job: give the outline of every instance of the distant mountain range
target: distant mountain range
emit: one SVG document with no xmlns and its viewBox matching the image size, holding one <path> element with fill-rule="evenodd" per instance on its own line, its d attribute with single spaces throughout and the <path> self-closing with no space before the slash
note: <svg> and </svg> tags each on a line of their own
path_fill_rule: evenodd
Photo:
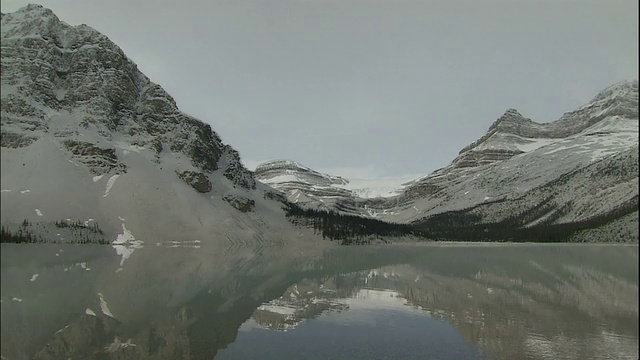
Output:
<svg viewBox="0 0 640 360">
<path fill-rule="evenodd" d="M 240 163 L 238 151 L 223 143 L 211 126 L 181 112 L 172 97 L 142 74 L 122 50 L 105 36 L 86 25 L 71 26 L 59 20 L 50 10 L 32 4 L 15 12 L 2 15 L 1 132 L 2 195 L 0 220 L 4 239 L 32 242 L 83 242 L 112 243 L 125 258 L 151 238 L 157 244 L 193 246 L 203 240 L 219 244 L 270 243 L 299 238 L 302 233 L 316 240 L 308 226 L 324 234 L 336 223 L 312 220 L 291 224 L 291 216 L 327 217 L 303 211 L 331 211 L 339 223 L 358 223 L 351 231 L 379 223 L 362 221 L 374 219 L 406 227 L 400 233 L 432 238 L 462 240 L 545 239 L 554 241 L 587 240 L 638 241 L 638 81 L 625 81 L 607 88 L 586 105 L 552 123 L 538 124 L 511 109 L 491 125 L 487 134 L 463 149 L 450 165 L 419 179 L 364 181 L 323 174 L 291 161 L 274 161 L 261 164 L 253 174 Z"/>
</svg>

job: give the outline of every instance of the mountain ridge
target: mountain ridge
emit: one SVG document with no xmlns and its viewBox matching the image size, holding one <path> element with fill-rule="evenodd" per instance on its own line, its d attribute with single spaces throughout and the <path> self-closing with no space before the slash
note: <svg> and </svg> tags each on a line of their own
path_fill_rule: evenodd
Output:
<svg viewBox="0 0 640 360">
<path fill-rule="evenodd" d="M 401 223 L 418 224 L 425 230 L 448 217 L 469 217 L 465 221 L 470 228 L 485 223 L 498 223 L 518 228 L 536 225 L 551 227 L 561 224 L 588 224 L 625 209 L 624 219 L 633 219 L 624 225 L 626 238 L 638 239 L 637 233 L 630 229 L 629 224 L 637 223 L 637 208 L 634 212 L 633 204 L 637 203 L 638 185 L 637 153 L 638 141 L 638 80 L 617 82 L 601 91 L 588 103 L 550 123 L 537 123 L 523 116 L 516 109 L 509 109 L 489 126 L 487 133 L 461 150 L 449 165 L 404 184 L 401 193 L 393 197 L 368 199 L 354 196 L 339 198 L 327 207 L 327 199 L 309 199 L 301 205 L 313 208 L 326 208 L 342 213 Z M 300 187 L 292 186 L 284 192 L 305 191 Z M 599 177 L 607 178 L 611 181 L 605 184 L 599 181 Z M 524 214 L 517 221 L 512 219 L 514 214 Z M 559 185 L 572 182 L 574 189 Z M 278 188 L 279 184 L 271 182 L 272 186 Z M 543 214 L 538 208 L 548 209 Z"/>
</svg>

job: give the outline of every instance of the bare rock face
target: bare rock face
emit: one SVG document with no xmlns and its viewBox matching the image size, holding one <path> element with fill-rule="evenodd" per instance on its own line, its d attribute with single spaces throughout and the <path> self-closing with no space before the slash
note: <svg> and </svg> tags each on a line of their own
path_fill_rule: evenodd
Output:
<svg viewBox="0 0 640 360">
<path fill-rule="evenodd" d="M 197 191 L 201 193 L 206 193 L 210 192 L 212 188 L 212 184 L 206 176 L 206 175 L 200 172 L 186 171 L 180 172 L 182 173 L 177 173 L 180 178 L 186 183 L 192 187 Z"/>
<path fill-rule="evenodd" d="M 223 195 L 223 199 L 227 202 L 233 207 L 242 213 L 246 213 L 253 210 L 255 206 L 255 202 L 253 199 L 249 199 L 242 195 L 236 192 L 230 192 Z"/>
<path fill-rule="evenodd" d="M 256 183 L 252 173 L 242 165 L 239 154 L 236 150 L 227 145 L 226 144 L 221 161 L 224 165 L 225 171 L 224 169 L 223 175 L 233 183 L 244 189 L 256 189 Z"/>
<path fill-rule="evenodd" d="M 126 172 L 126 166 L 119 161 L 114 148 L 108 148 L 104 149 L 93 145 L 92 143 L 69 140 L 65 140 L 63 144 L 74 156 L 77 159 L 85 164 L 94 175 L 101 175 L 106 174 L 115 169 L 115 174 L 121 174 Z"/>
<path fill-rule="evenodd" d="M 26 147 L 38 139 L 37 137 L 23 134 L 19 134 L 11 132 L 1 132 L 0 147 L 11 148 L 19 148 Z"/>
</svg>

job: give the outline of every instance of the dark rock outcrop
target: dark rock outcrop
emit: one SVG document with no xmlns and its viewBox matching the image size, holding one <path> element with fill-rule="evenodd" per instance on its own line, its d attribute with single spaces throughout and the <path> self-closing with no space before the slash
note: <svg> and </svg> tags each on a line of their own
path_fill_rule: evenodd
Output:
<svg viewBox="0 0 640 360">
<path fill-rule="evenodd" d="M 237 193 L 233 192 L 229 192 L 224 195 L 223 199 L 240 212 L 245 213 L 252 211 L 255 206 L 255 201 L 247 198 Z"/>
<path fill-rule="evenodd" d="M 176 172 L 181 179 L 200 193 L 206 193 L 210 192 L 212 188 L 212 184 L 204 173 L 198 172 L 188 171 L 184 171 L 180 173 Z"/>
</svg>

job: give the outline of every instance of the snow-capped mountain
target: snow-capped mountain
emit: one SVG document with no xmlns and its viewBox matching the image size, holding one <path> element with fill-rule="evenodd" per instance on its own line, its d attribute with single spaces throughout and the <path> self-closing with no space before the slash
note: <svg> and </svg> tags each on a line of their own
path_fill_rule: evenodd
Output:
<svg viewBox="0 0 640 360">
<path fill-rule="evenodd" d="M 638 195 L 638 171 L 637 162 L 638 140 L 638 81 L 626 81 L 614 85 L 602 92 L 589 103 L 549 124 L 537 124 L 525 118 L 513 110 L 509 110 L 491 126 L 487 134 L 460 152 L 450 165 L 414 182 L 404 192 L 405 201 L 412 202 L 416 215 L 407 217 L 413 219 L 449 211 L 454 211 L 495 203 L 510 204 L 503 214 L 491 213 L 492 221 L 499 221 L 510 212 L 524 210 L 528 205 L 518 203 L 550 201 L 557 202 L 557 208 L 564 207 L 565 214 L 554 221 L 561 222 L 579 221 L 608 211 Z"/>
<path fill-rule="evenodd" d="M 352 196 L 351 192 L 338 186 L 348 184 L 347 180 L 340 177 L 323 174 L 295 162 L 286 160 L 275 160 L 259 164 L 256 168 L 254 173 L 256 178 L 262 182 L 282 191 L 288 195 L 289 200 L 293 202 L 314 200 L 317 201 L 325 201 L 322 199 L 329 199 Z"/>
<path fill-rule="evenodd" d="M 338 201 L 355 197 L 362 198 L 392 197 L 400 194 L 404 184 L 414 179 L 352 179 L 321 173 L 291 160 L 273 160 L 258 165 L 255 170 L 255 178 L 261 182 L 281 191 L 287 195 L 288 200 L 294 203 L 319 203 L 325 208 L 329 208 Z"/>
<path fill-rule="evenodd" d="M 281 231 L 292 231 L 277 203 L 266 198 L 271 189 L 256 183 L 251 172 L 240 163 L 237 151 L 222 142 L 211 126 L 181 112 L 172 97 L 138 70 L 137 66 L 108 38 L 86 25 L 72 26 L 60 21 L 53 12 L 39 5 L 30 5 L 13 13 L 3 14 L 1 22 L 1 124 L 2 180 L 1 223 L 10 229 L 26 219 L 31 223 L 30 230 L 43 237 L 66 236 L 46 234 L 54 222 L 67 219 L 84 225 L 99 224 L 106 241 L 140 245 L 142 240 L 197 240 L 215 237 L 227 242 L 232 234 L 252 238 L 257 234 L 275 235 L 268 225 L 282 222 Z"/>
<path fill-rule="evenodd" d="M 599 93 L 593 100 L 576 110 L 565 114 L 557 121 L 541 124 L 526 118 L 514 109 L 510 109 L 490 126 L 485 135 L 461 150 L 451 164 L 428 175 L 405 184 L 400 195 L 384 198 L 364 199 L 354 194 L 336 199 L 331 208 L 347 213 L 396 222 L 422 224 L 427 227 L 435 226 L 431 218 L 440 221 L 452 215 L 468 217 L 466 224 L 503 224 L 523 228 L 539 225 L 565 224 L 572 223 L 601 225 L 617 221 L 615 228 L 634 229 L 631 233 L 637 240 L 638 158 L 638 80 L 617 83 Z M 289 196 L 297 191 L 305 194 L 308 188 L 292 181 L 283 189 L 276 173 L 269 178 L 269 185 L 285 190 Z M 324 198 L 305 197 L 306 206 L 317 207 Z"/>
</svg>

